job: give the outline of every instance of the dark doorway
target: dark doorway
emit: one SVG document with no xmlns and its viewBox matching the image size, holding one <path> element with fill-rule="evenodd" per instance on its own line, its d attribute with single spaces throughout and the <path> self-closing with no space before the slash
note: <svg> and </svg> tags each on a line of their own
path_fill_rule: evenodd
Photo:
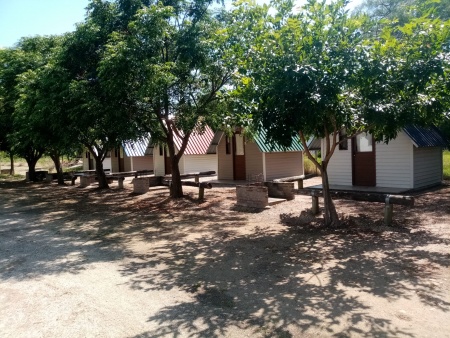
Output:
<svg viewBox="0 0 450 338">
<path fill-rule="evenodd" d="M 241 133 L 237 133 L 233 135 L 233 170 L 234 180 L 246 180 L 245 154 L 245 146 L 244 137 Z"/>
<path fill-rule="evenodd" d="M 125 171 L 124 164 L 124 152 L 122 147 L 120 147 L 118 153 L 118 160 L 119 168 L 119 172 L 123 172 Z"/>
<path fill-rule="evenodd" d="M 93 157 L 89 151 L 88 153 L 88 170 L 94 170 L 94 161 Z"/>
<path fill-rule="evenodd" d="M 372 135 L 363 133 L 352 138 L 352 173 L 353 185 L 358 186 L 376 186 L 376 174 L 375 151 L 375 143 Z"/>
</svg>

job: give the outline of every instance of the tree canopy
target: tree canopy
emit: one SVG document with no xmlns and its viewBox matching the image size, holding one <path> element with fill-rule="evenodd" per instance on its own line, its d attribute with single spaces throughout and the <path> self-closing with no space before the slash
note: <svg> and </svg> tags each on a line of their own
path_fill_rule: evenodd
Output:
<svg viewBox="0 0 450 338">
<path fill-rule="evenodd" d="M 448 41 L 449 26 L 447 22 L 427 17 L 415 18 L 406 24 L 395 28 L 402 33 L 401 37 L 389 27 L 384 28 L 381 36 L 375 38 L 369 31 L 373 26 L 366 16 L 350 16 L 345 8 L 346 1 L 329 3 L 310 0 L 298 13 L 294 13 L 292 1 L 275 1 L 275 14 L 269 15 L 268 7 L 254 6 L 248 13 L 247 21 L 253 20 L 254 13 L 261 13 L 257 34 L 250 24 L 247 36 L 252 37 L 252 46 L 241 67 L 240 92 L 244 101 L 254 103 L 253 116 L 257 125 L 266 128 L 269 139 L 288 146 L 293 135 L 299 134 L 309 158 L 319 167 L 322 175 L 325 206 L 325 220 L 327 225 L 337 225 L 339 221 L 328 190 L 327 165 L 340 141 L 338 136 L 341 131 L 349 138 L 363 132 L 369 132 L 378 140 L 390 141 L 404 125 L 415 123 L 424 124 L 439 120 L 447 107 L 447 90 L 448 54 L 445 48 Z M 324 139 L 325 149 L 320 164 L 308 152 L 306 140 L 312 136 Z"/>
</svg>

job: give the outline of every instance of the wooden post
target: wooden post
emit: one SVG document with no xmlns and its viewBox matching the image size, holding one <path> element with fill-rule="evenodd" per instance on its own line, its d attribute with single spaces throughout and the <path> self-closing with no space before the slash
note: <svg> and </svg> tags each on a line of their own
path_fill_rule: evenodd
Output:
<svg viewBox="0 0 450 338">
<path fill-rule="evenodd" d="M 312 196 L 312 208 L 311 210 L 313 215 L 315 215 L 319 213 L 319 200 L 318 196 Z"/>
<path fill-rule="evenodd" d="M 195 175 L 195 183 L 199 183 L 199 175 Z"/>
<path fill-rule="evenodd" d="M 204 191 L 205 187 L 201 185 L 199 187 L 199 195 L 198 199 L 201 200 L 205 199 L 204 198 Z"/>
<path fill-rule="evenodd" d="M 390 198 L 393 196 L 387 195 L 385 199 L 384 221 L 384 224 L 388 226 L 391 225 L 393 216 L 393 204 L 390 203 Z"/>
<path fill-rule="evenodd" d="M 303 179 L 299 179 L 298 182 L 298 189 L 303 189 Z"/>
</svg>

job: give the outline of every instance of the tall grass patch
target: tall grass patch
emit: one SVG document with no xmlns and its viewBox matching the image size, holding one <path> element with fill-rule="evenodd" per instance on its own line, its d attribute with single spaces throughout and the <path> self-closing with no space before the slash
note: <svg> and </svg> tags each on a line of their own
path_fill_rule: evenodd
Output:
<svg viewBox="0 0 450 338">
<path fill-rule="evenodd" d="M 443 175 L 444 179 L 450 179 L 450 151 L 447 150 L 443 152 Z"/>
</svg>

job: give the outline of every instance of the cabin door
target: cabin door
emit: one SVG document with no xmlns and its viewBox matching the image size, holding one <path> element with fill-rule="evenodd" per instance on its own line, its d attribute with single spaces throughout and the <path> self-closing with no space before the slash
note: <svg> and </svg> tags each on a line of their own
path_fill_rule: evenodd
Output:
<svg viewBox="0 0 450 338">
<path fill-rule="evenodd" d="M 237 133 L 233 135 L 233 170 L 234 180 L 246 180 L 245 154 L 245 148 L 244 137 L 241 133 Z"/>
<path fill-rule="evenodd" d="M 371 134 L 363 133 L 356 136 L 352 140 L 352 173 L 353 185 L 358 186 L 376 186 L 376 174 L 375 151 L 375 143 Z"/>
<path fill-rule="evenodd" d="M 172 164 L 171 159 L 169 153 L 166 148 L 165 146 L 164 148 L 164 159 L 165 175 L 169 175 L 172 174 Z"/>
</svg>

